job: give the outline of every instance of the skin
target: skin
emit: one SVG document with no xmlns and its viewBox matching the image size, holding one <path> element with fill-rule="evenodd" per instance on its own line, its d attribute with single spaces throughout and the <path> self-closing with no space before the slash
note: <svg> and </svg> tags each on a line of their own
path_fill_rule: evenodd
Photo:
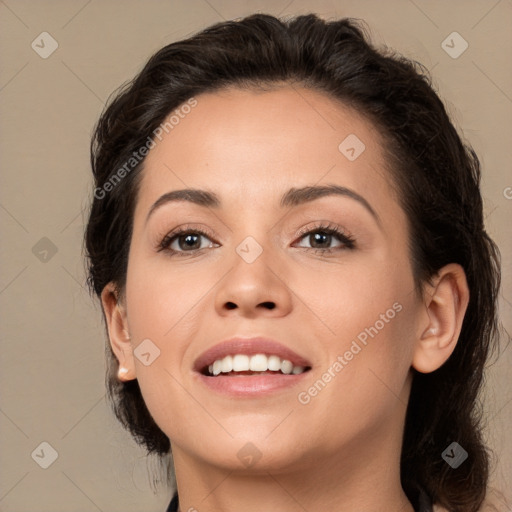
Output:
<svg viewBox="0 0 512 512">
<path fill-rule="evenodd" d="M 442 366 L 455 348 L 469 297 L 464 271 L 456 264 L 446 265 L 420 293 L 415 291 L 408 246 L 408 225 L 388 173 L 378 130 L 358 113 L 320 93 L 284 84 L 268 92 L 232 89 L 200 95 L 196 106 L 147 155 L 135 213 L 125 293 L 119 297 L 110 283 L 101 294 L 112 347 L 120 363 L 122 381 L 138 378 L 145 402 L 158 425 L 171 440 L 182 511 L 325 511 L 413 511 L 400 485 L 399 466 L 403 426 L 412 377 L 411 368 L 428 373 Z M 273 337 L 310 360 L 313 366 L 301 385 L 260 398 L 228 398 L 205 388 L 191 369 L 196 358 L 208 348 L 235 335 Z M 397 302 L 402 308 L 306 406 L 298 402 L 297 393 L 307 391 L 350 346 L 359 333 L 371 326 Z M 344 186 L 363 196 L 375 211 L 376 219 L 361 203 L 349 197 L 329 196 L 291 208 L 279 208 L 280 198 L 289 188 L 325 184 Z M 151 207 L 162 194 L 184 188 L 206 189 L 217 194 L 222 204 L 217 210 L 183 202 L 163 204 L 147 219 Z M 182 225 L 209 230 L 213 236 L 198 238 L 201 249 L 192 251 L 175 239 L 172 247 L 186 254 L 182 257 L 156 249 L 164 236 Z M 312 235 L 298 236 L 300 228 L 316 229 L 319 220 L 337 225 L 356 240 L 351 250 L 334 237 L 316 246 Z M 355 134 L 367 147 L 358 158 L 350 162 L 337 147 L 350 134 Z M 132 352 L 147 337 L 160 349 L 160 356 L 146 367 Z M 249 265 L 235 249 L 249 235 L 255 239 L 264 251 Z M 245 468 L 236 453 L 250 441 L 262 455 L 255 465 Z M 311 247 L 334 248 L 329 255 Z"/>
</svg>

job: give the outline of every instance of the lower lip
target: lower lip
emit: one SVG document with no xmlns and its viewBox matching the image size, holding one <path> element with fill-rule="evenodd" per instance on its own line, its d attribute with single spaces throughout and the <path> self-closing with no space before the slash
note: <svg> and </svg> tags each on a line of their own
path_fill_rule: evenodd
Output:
<svg viewBox="0 0 512 512">
<path fill-rule="evenodd" d="M 244 375 L 222 376 L 211 377 L 201 374 L 197 374 L 201 382 L 210 389 L 216 392 L 232 396 L 247 397 L 265 396 L 294 386 L 303 380 L 310 371 L 306 371 L 298 375 L 291 374 L 287 375 L 283 374 Z"/>
</svg>

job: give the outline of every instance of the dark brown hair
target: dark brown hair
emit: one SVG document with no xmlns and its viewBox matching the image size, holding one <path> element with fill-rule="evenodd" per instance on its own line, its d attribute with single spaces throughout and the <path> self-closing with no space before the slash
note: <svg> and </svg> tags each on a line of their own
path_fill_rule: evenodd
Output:
<svg viewBox="0 0 512 512">
<path fill-rule="evenodd" d="M 406 492 L 419 485 L 438 503 L 455 512 L 475 512 L 483 500 L 488 478 L 488 454 L 482 440 L 481 406 L 479 396 L 485 363 L 498 330 L 496 304 L 500 280 L 498 249 L 484 229 L 479 160 L 471 148 L 461 141 L 423 66 L 387 49 L 374 49 L 362 23 L 352 18 L 326 22 L 311 14 L 283 21 L 269 15 L 257 14 L 240 20 L 217 23 L 188 39 L 167 45 L 151 57 L 140 73 L 117 93 L 99 119 L 91 145 L 91 159 L 96 187 L 85 238 L 89 267 L 89 284 L 98 297 L 107 283 L 113 281 L 121 294 L 124 289 L 134 210 L 144 159 L 127 169 L 126 162 L 150 139 L 169 113 L 196 95 L 230 86 L 250 88 L 283 83 L 295 84 L 322 92 L 356 110 L 379 128 L 386 142 L 389 170 L 409 222 L 411 259 L 418 289 L 448 263 L 459 263 L 464 268 L 471 293 L 458 344 L 449 360 L 440 369 L 428 374 L 414 372 L 406 419 L 401 459 L 402 484 Z M 143 401 L 137 380 L 122 383 L 116 379 L 118 364 L 107 342 L 109 395 L 117 418 L 149 452 L 164 455 L 170 452 L 170 440 L 157 426 Z M 469 453 L 465 463 L 453 470 L 440 455 L 455 440 Z M 127 172 L 116 186 L 107 186 L 123 166 Z"/>
</svg>

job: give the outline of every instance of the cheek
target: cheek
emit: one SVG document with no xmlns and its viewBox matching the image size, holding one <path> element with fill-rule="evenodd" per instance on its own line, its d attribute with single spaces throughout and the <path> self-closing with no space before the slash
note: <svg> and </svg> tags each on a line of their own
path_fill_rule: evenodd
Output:
<svg viewBox="0 0 512 512">
<path fill-rule="evenodd" d="M 156 422 L 167 433 L 168 425 L 174 425 L 181 411 L 188 411 L 186 418 L 181 418 L 178 423 L 182 425 L 192 420 L 194 416 L 190 406 L 190 398 L 183 386 L 187 365 L 191 360 L 189 350 L 192 342 L 200 336 L 205 313 L 205 300 L 211 300 L 208 294 L 218 279 L 217 274 L 211 271 L 200 273 L 187 268 L 186 264 L 178 269 L 163 258 L 148 258 L 134 251 L 130 254 L 126 287 L 126 294 L 129 329 L 135 351 L 136 373 L 144 400 Z M 148 366 L 136 356 L 142 351 L 136 348 L 144 342 L 151 353 L 159 354 Z"/>
<path fill-rule="evenodd" d="M 317 311 L 322 311 L 323 324 L 329 327 L 329 332 L 325 329 L 324 342 L 329 354 L 325 370 L 341 356 L 343 369 L 339 371 L 336 381 L 337 392 L 346 395 L 349 389 L 351 394 L 346 399 L 357 409 L 359 400 L 367 399 L 372 403 L 380 397 L 382 404 L 395 400 L 395 396 L 400 394 L 408 375 L 415 345 L 415 322 L 418 304 L 414 290 L 412 275 L 407 270 L 407 264 L 393 263 L 389 259 L 381 264 L 374 262 L 373 266 L 362 265 L 359 272 L 351 272 L 329 285 L 330 301 L 322 301 L 318 295 Z"/>
<path fill-rule="evenodd" d="M 321 420 L 327 438 L 334 444 L 359 438 L 376 437 L 384 425 L 394 424 L 404 414 L 408 398 L 408 384 L 414 344 L 411 314 L 413 308 L 409 302 L 390 302 L 392 297 L 382 300 L 380 307 L 376 302 L 363 314 L 355 308 L 359 316 L 342 315 L 337 327 L 340 334 L 335 342 L 329 344 L 329 355 L 328 360 L 303 390 L 300 403 L 305 404 L 305 411 Z"/>
<path fill-rule="evenodd" d="M 130 331 L 137 336 L 152 337 L 164 341 L 173 337 L 175 331 L 182 322 L 186 324 L 189 316 L 193 316 L 193 308 L 200 300 L 204 293 L 211 278 L 204 280 L 197 272 L 187 268 L 186 264 L 177 265 L 170 262 L 164 257 L 149 256 L 142 250 L 135 250 L 130 253 L 126 289 Z"/>
<path fill-rule="evenodd" d="M 301 290 L 311 310 L 315 312 L 326 328 L 325 333 L 327 337 L 330 332 L 331 338 L 351 339 L 362 333 L 360 338 L 371 337 L 371 333 L 386 334 L 399 326 L 406 315 L 403 311 L 412 307 L 411 300 L 414 300 L 414 285 L 408 262 L 397 255 L 396 256 L 383 251 L 369 255 L 355 255 L 342 266 L 314 273 L 302 278 Z"/>
</svg>

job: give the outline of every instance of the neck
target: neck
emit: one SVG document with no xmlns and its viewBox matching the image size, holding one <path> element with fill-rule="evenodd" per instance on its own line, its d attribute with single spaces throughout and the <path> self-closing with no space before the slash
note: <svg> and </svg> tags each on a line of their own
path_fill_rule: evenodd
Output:
<svg viewBox="0 0 512 512">
<path fill-rule="evenodd" d="M 291 468 L 275 470 L 271 467 L 256 469 L 221 468 L 209 464 L 173 445 L 173 453 L 180 503 L 180 512 L 233 512 L 243 510 L 247 512 L 258 512 L 262 510 L 278 510 L 282 512 L 318 512 L 328 510 L 340 512 L 388 512 L 392 510 L 403 512 L 415 512 L 402 489 L 400 481 L 399 462 L 401 447 L 399 438 L 392 443 L 376 435 L 373 441 L 367 441 L 349 450 L 319 454 L 315 453 L 305 456 Z"/>
</svg>

